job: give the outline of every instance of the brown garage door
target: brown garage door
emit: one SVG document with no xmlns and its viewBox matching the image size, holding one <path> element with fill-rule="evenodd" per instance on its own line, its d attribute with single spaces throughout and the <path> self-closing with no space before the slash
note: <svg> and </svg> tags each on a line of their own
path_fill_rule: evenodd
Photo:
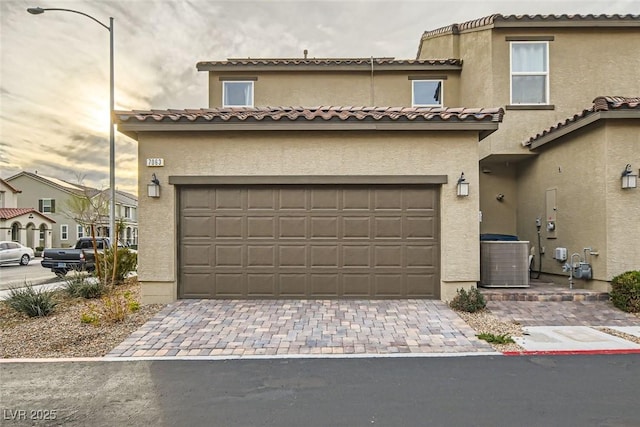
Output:
<svg viewBox="0 0 640 427">
<path fill-rule="evenodd" d="M 438 187 L 422 185 L 288 185 L 204 186 L 180 187 L 179 298 L 439 298 L 439 278 Z"/>
</svg>

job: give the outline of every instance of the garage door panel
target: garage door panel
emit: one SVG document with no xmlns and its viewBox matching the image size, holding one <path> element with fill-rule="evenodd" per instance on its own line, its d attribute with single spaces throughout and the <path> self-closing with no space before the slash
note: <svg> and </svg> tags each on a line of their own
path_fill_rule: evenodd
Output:
<svg viewBox="0 0 640 427">
<path fill-rule="evenodd" d="M 375 218 L 374 224 L 375 224 L 374 230 L 375 228 L 374 239 L 384 239 L 388 238 L 397 239 L 402 239 L 402 217 L 383 217 L 381 218 Z"/>
<path fill-rule="evenodd" d="M 247 238 L 251 239 L 260 238 L 266 238 L 275 239 L 276 218 L 272 217 L 247 217 Z"/>
<path fill-rule="evenodd" d="M 258 267 L 275 267 L 275 248 L 272 246 L 247 246 L 247 268 Z"/>
<path fill-rule="evenodd" d="M 279 232 L 278 236 L 282 239 L 306 239 L 307 234 L 306 229 L 307 217 L 281 216 L 279 218 Z"/>
<path fill-rule="evenodd" d="M 338 219 L 335 217 L 311 217 L 311 239 L 319 238 L 328 239 L 337 239 L 338 235 Z"/>
<path fill-rule="evenodd" d="M 344 268 L 355 267 L 370 267 L 371 263 L 371 249 L 369 245 L 347 245 L 343 246 L 343 255 L 342 253 L 343 266 Z"/>
<path fill-rule="evenodd" d="M 430 297 L 434 298 L 438 296 L 437 288 L 439 285 L 435 278 L 435 274 L 428 274 L 409 274 L 407 277 L 407 297 Z"/>
<path fill-rule="evenodd" d="M 399 274 L 379 274 L 374 276 L 375 292 L 376 296 L 385 297 L 400 297 L 404 294 L 403 283 L 403 279 L 402 274 L 398 273 Z"/>
<path fill-rule="evenodd" d="M 246 287 L 246 282 L 243 277 L 243 273 L 231 273 L 227 274 L 219 273 L 215 275 L 215 295 L 225 297 L 241 298 L 247 296 Z"/>
<path fill-rule="evenodd" d="M 311 246 L 311 261 L 310 268 L 319 267 L 331 267 L 338 268 L 338 245 L 328 245 L 326 246 Z"/>
<path fill-rule="evenodd" d="M 279 267 L 298 267 L 305 268 L 307 265 L 307 245 L 279 245 Z"/>
<path fill-rule="evenodd" d="M 184 279 L 183 294 L 196 298 L 209 298 L 213 296 L 212 287 L 214 283 L 213 276 L 209 273 L 191 273 L 189 272 L 184 274 Z"/>
<path fill-rule="evenodd" d="M 311 192 L 311 210 L 337 210 L 339 205 L 339 194 L 338 189 L 317 189 Z"/>
<path fill-rule="evenodd" d="M 277 293 L 276 283 L 275 279 L 274 274 L 252 274 L 247 274 L 248 292 L 247 297 L 267 297 L 272 296 Z"/>
<path fill-rule="evenodd" d="M 215 194 L 215 204 L 214 206 L 215 210 L 243 210 L 243 192 L 241 188 L 235 187 L 226 187 L 224 188 L 218 188 L 214 190 Z"/>
<path fill-rule="evenodd" d="M 359 217 L 350 216 L 342 218 L 343 230 L 343 238 L 348 239 L 368 239 L 371 234 L 371 219 L 369 216 Z"/>
<path fill-rule="evenodd" d="M 216 239 L 222 239 L 226 238 L 241 239 L 243 236 L 243 217 L 215 217 L 215 235 Z"/>
<path fill-rule="evenodd" d="M 324 296 L 332 296 L 334 297 L 338 295 L 339 285 L 339 276 L 336 272 L 335 274 L 311 274 L 310 280 L 311 278 L 310 288 L 311 296 L 315 296 L 319 297 Z"/>
<path fill-rule="evenodd" d="M 201 216 L 189 215 L 184 217 L 182 223 L 182 230 L 184 238 L 205 238 L 209 239 L 213 236 L 214 230 L 213 218 L 208 213 L 207 216 Z"/>
<path fill-rule="evenodd" d="M 402 192 L 394 187 L 389 187 L 391 188 L 379 189 L 374 190 L 374 201 L 375 199 L 374 208 L 377 210 L 389 210 L 398 211 L 402 209 Z"/>
<path fill-rule="evenodd" d="M 374 267 L 392 267 L 401 268 L 403 265 L 403 246 L 376 246 L 374 251 L 375 257 Z"/>
<path fill-rule="evenodd" d="M 399 298 L 412 297 L 437 298 L 439 290 L 439 272 L 438 189 L 430 186 L 364 185 L 230 185 L 180 188 L 180 205 L 179 294 L 181 298 L 368 298 Z"/>
<path fill-rule="evenodd" d="M 355 274 L 343 273 L 342 276 L 343 292 L 343 296 L 348 297 L 366 297 L 371 296 L 371 279 L 369 274 Z"/>
<path fill-rule="evenodd" d="M 279 276 L 278 286 L 279 284 L 280 297 L 305 297 L 309 295 L 307 288 L 308 275 L 306 273 L 298 274 L 291 274 L 281 273 Z"/>
<path fill-rule="evenodd" d="M 215 245 L 215 265 L 219 267 L 242 267 L 245 265 L 243 264 L 245 245 Z"/>
<path fill-rule="evenodd" d="M 185 267 L 208 267 L 211 262 L 210 256 L 213 249 L 211 246 L 204 245 L 190 244 L 185 244 L 183 247 L 183 262 Z"/>
</svg>

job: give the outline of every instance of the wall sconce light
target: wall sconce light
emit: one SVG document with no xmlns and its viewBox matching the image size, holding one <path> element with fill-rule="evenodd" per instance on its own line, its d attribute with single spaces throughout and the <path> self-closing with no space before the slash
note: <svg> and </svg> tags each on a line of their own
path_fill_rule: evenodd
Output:
<svg viewBox="0 0 640 427">
<path fill-rule="evenodd" d="M 469 184 L 466 180 L 464 176 L 464 172 L 462 172 L 460 177 L 457 182 L 457 196 L 461 197 L 465 197 L 469 195 Z"/>
<path fill-rule="evenodd" d="M 637 180 L 638 176 L 632 173 L 631 166 L 630 164 L 627 164 L 621 175 L 621 189 L 636 188 L 637 186 Z"/>
<path fill-rule="evenodd" d="M 502 202 L 505 196 L 503 195 L 505 194 L 500 193 L 498 195 L 497 193 L 496 199 L 497 201 Z"/>
<path fill-rule="evenodd" d="M 159 198 L 160 196 L 160 183 L 155 174 L 154 172 L 152 175 L 151 183 L 149 183 L 147 187 L 148 191 L 148 196 L 154 198 Z"/>
</svg>

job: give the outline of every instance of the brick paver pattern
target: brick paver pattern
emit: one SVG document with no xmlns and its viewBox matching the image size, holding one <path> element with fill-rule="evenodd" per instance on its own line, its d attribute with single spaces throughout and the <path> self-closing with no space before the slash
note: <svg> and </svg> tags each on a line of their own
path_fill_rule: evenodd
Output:
<svg viewBox="0 0 640 427">
<path fill-rule="evenodd" d="M 141 357 L 186 356 L 314 355 L 420 353 L 495 352 L 489 344 L 476 338 L 475 333 L 463 320 L 442 301 L 426 300 L 180 300 L 168 306 L 114 349 L 106 356 Z"/>
<path fill-rule="evenodd" d="M 640 317 L 624 312 L 614 307 L 610 301 L 574 301 L 568 302 L 546 301 L 529 301 L 525 302 L 515 301 L 489 301 L 486 306 L 491 312 L 503 321 L 516 322 L 523 326 L 590 326 L 594 327 L 607 326 L 640 326 Z"/>
</svg>

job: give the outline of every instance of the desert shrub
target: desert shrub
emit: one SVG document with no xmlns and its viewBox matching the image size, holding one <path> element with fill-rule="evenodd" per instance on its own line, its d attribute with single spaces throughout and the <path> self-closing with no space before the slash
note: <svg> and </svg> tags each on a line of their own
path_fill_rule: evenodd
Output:
<svg viewBox="0 0 640 427">
<path fill-rule="evenodd" d="M 484 309 L 486 306 L 486 302 L 483 295 L 479 292 L 477 288 L 473 288 L 468 291 L 464 289 L 458 289 L 455 297 L 449 303 L 450 307 L 456 310 L 472 313 Z"/>
<path fill-rule="evenodd" d="M 100 324 L 100 319 L 98 314 L 93 309 L 89 311 L 81 313 L 81 322 L 87 324 L 96 325 L 96 326 Z"/>
<path fill-rule="evenodd" d="M 122 283 L 128 274 L 136 270 L 137 266 L 137 253 L 132 251 L 127 248 L 119 248 L 117 252 L 117 261 L 115 279 L 114 284 L 118 284 Z M 105 274 L 105 283 L 110 283 L 112 278 L 114 259 L 114 250 L 108 249 L 103 254 L 99 254 L 98 262 L 102 263 L 103 269 L 102 274 Z"/>
<path fill-rule="evenodd" d="M 72 297 L 79 297 L 87 299 L 98 298 L 105 294 L 107 290 L 106 286 L 101 282 L 89 277 L 85 274 L 79 272 L 75 272 L 67 278 L 63 287 L 66 293 Z"/>
<path fill-rule="evenodd" d="M 125 320 L 129 310 L 127 298 L 124 296 L 115 292 L 109 294 L 102 297 L 103 307 L 103 315 L 105 320 L 110 323 L 117 323 Z"/>
<path fill-rule="evenodd" d="M 127 307 L 130 312 L 136 312 L 140 310 L 140 304 L 139 302 L 135 300 L 130 291 L 127 291 L 124 293 L 124 297 L 127 302 Z"/>
<path fill-rule="evenodd" d="M 515 342 L 510 335 L 504 334 L 497 335 L 490 333 L 482 333 L 476 336 L 480 339 L 489 342 L 487 343 L 502 344 L 507 344 Z"/>
<path fill-rule="evenodd" d="M 629 271 L 613 277 L 611 284 L 612 289 L 610 293 L 610 299 L 615 306 L 623 311 L 635 313 L 640 312 L 640 271 Z"/>
<path fill-rule="evenodd" d="M 30 284 L 25 283 L 26 287 L 16 288 L 11 288 L 6 302 L 10 307 L 31 317 L 43 317 L 47 316 L 53 312 L 57 303 L 54 298 L 54 292 L 41 289 L 37 290 Z"/>
</svg>

